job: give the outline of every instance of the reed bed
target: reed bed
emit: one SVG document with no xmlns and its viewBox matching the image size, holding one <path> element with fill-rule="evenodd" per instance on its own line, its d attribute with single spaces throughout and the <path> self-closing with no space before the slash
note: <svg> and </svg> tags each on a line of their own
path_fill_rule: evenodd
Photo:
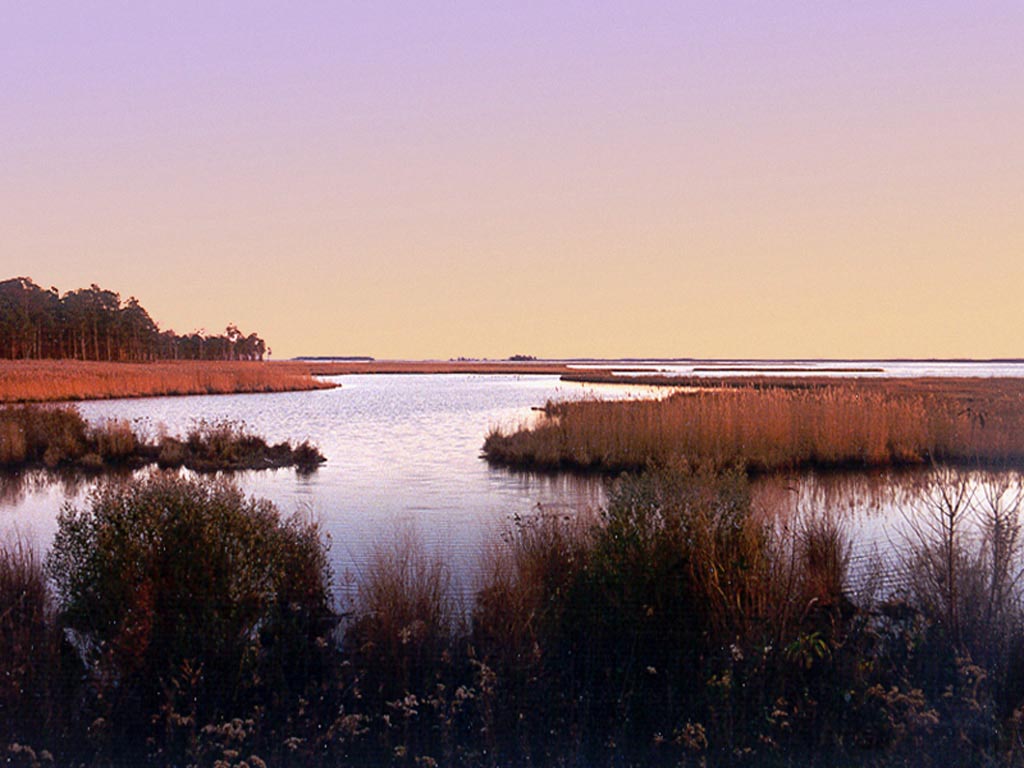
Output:
<svg viewBox="0 0 1024 768">
<path fill-rule="evenodd" d="M 333 387 L 331 383 L 320 381 L 313 377 L 309 365 L 295 362 L 249 362 L 175 361 L 144 363 L 115 363 L 60 360 L 0 361 L 0 402 L 39 402 L 177 395 L 247 393 L 312 390 Z"/>
<path fill-rule="evenodd" d="M 413 530 L 400 530 L 391 542 L 380 542 L 375 548 L 367 569 L 359 582 L 354 614 L 357 618 L 346 628 L 344 640 L 351 649 L 356 666 L 363 670 L 358 683 L 366 700 L 385 709 L 388 701 L 400 701 L 410 692 L 421 694 L 432 687 L 442 657 L 450 655 L 456 633 L 458 611 L 452 593 L 452 574 L 446 562 L 437 554 L 429 555 Z"/>
<path fill-rule="evenodd" d="M 526 468 L 571 468 L 615 473 L 680 460 L 694 465 L 739 466 L 754 473 L 809 468 L 876 467 L 939 463 L 1014 466 L 1024 464 L 1024 382 L 972 384 L 954 380 L 948 383 L 902 383 L 889 387 L 857 381 L 797 387 L 767 386 L 760 384 L 677 393 L 665 399 L 614 402 L 594 400 L 548 404 L 538 425 L 509 432 L 493 429 L 484 443 L 484 454 L 490 462 Z"/>
</svg>

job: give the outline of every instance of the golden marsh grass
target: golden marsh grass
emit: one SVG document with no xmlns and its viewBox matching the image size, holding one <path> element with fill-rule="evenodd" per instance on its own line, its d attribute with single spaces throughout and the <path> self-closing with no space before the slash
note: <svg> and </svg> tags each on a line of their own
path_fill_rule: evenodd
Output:
<svg viewBox="0 0 1024 768">
<path fill-rule="evenodd" d="M 294 362 L 174 361 L 147 363 L 116 363 L 55 360 L 9 361 L 0 361 L 0 402 L 37 402 L 176 395 L 275 392 L 329 388 L 335 385 L 314 378 L 307 364 Z"/>
<path fill-rule="evenodd" d="M 676 393 L 664 400 L 551 402 L 536 426 L 512 432 L 492 431 L 484 445 L 485 456 L 493 462 L 528 468 L 572 468 L 616 472 L 682 460 L 695 465 L 740 466 L 753 473 L 816 467 L 874 467 L 921 464 L 931 462 L 1010 466 L 1024 463 L 1024 382 L 1015 379 L 932 381 L 866 380 L 814 382 L 777 386 L 761 382 Z"/>
</svg>

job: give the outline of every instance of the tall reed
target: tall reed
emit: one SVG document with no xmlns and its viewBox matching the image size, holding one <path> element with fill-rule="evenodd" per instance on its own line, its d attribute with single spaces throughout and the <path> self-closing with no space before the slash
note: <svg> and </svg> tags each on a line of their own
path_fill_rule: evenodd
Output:
<svg viewBox="0 0 1024 768">
<path fill-rule="evenodd" d="M 367 688 L 385 699 L 399 697 L 407 691 L 423 691 L 431 682 L 431 672 L 451 645 L 456 631 L 457 612 L 451 589 L 451 571 L 441 557 L 426 554 L 423 544 L 413 530 L 403 529 L 391 541 L 377 545 L 358 586 L 355 614 L 360 617 L 347 628 L 345 641 L 356 654 L 367 660 L 367 667 L 383 673 Z"/>
</svg>

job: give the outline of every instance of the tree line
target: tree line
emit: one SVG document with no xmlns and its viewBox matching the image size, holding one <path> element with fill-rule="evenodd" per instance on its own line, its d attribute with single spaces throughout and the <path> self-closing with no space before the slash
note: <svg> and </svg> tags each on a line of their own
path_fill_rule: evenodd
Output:
<svg viewBox="0 0 1024 768">
<path fill-rule="evenodd" d="M 0 359 L 63 359 L 132 362 L 162 360 L 261 360 L 270 352 L 264 340 L 254 333 L 245 334 L 234 324 L 229 324 L 223 334 L 212 335 L 201 331 L 180 335 L 171 330 L 162 330 L 133 295 L 123 302 L 118 293 L 100 288 L 97 284 L 61 294 L 55 286 L 45 290 L 26 277 L 17 277 L 0 282 Z"/>
</svg>

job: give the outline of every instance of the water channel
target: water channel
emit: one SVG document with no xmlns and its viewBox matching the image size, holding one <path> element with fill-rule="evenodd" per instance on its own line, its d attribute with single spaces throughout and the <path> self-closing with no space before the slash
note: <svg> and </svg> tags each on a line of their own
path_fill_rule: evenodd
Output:
<svg viewBox="0 0 1024 768">
<path fill-rule="evenodd" d="M 182 434 L 199 420 L 242 422 L 270 442 L 311 440 L 329 460 L 309 476 L 288 469 L 244 472 L 231 475 L 246 493 L 272 500 L 283 513 L 300 512 L 316 516 L 331 539 L 331 559 L 339 578 L 357 577 L 373 547 L 395 536 L 413 534 L 454 564 L 472 563 L 483 542 L 499 533 L 514 516 L 530 515 L 537 507 L 571 512 L 603 503 L 603 484 L 595 479 L 527 474 L 492 468 L 479 457 L 483 439 L 490 428 L 528 422 L 548 399 L 652 396 L 649 388 L 561 383 L 556 376 L 387 375 L 337 377 L 338 388 L 311 392 L 128 399 L 84 402 L 76 405 L 87 420 L 126 419 L 143 434 Z M 56 514 L 65 503 L 84 505 L 93 480 L 71 479 L 55 482 L 42 471 L 0 481 L 0 530 L 17 530 L 45 549 L 56 530 Z"/>
<path fill-rule="evenodd" d="M 357 581 L 374 547 L 410 533 L 451 564 L 455 578 L 469 589 L 482 546 L 498 537 L 515 520 L 540 510 L 569 513 L 601 507 L 606 497 L 605 483 L 593 477 L 520 473 L 491 467 L 479 457 L 482 441 L 490 428 L 527 423 L 549 399 L 651 397 L 666 391 L 636 386 L 586 385 L 562 382 L 556 376 L 466 375 L 353 375 L 336 378 L 339 388 L 310 392 L 131 399 L 85 402 L 77 406 L 88 420 L 127 419 L 141 432 L 181 434 L 198 421 L 240 421 L 271 442 L 312 440 L 329 460 L 310 476 L 283 469 L 234 474 L 244 492 L 272 500 L 282 512 L 314 515 L 331 541 L 331 561 L 340 583 Z M 793 516 L 824 511 L 841 516 L 854 542 L 857 563 L 885 556 L 904 535 L 907 516 L 928 508 L 927 486 L 918 478 L 883 475 L 838 478 L 790 477 L 755 483 L 755 503 Z M 93 479 L 56 481 L 44 472 L 0 479 L 0 531 L 19 531 L 45 550 L 54 534 L 58 512 L 64 504 L 85 505 Z M 980 489 L 989 481 L 976 477 L 970 481 Z"/>
</svg>

